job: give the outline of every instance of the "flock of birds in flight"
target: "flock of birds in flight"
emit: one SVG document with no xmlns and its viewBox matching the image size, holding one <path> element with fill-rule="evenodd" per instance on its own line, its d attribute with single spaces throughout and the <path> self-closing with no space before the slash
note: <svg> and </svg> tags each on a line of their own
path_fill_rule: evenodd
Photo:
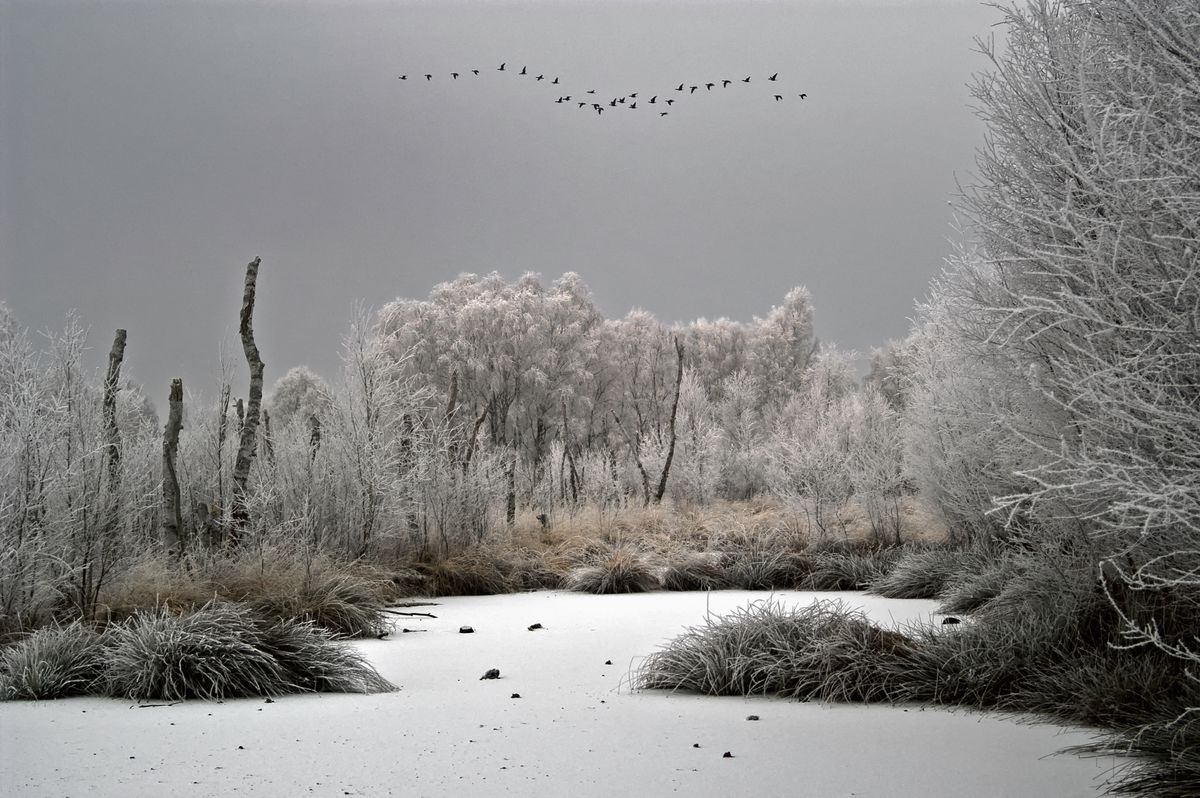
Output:
<svg viewBox="0 0 1200 798">
<path fill-rule="evenodd" d="M 598 116 L 611 109 L 638 110 L 640 101 L 643 108 L 654 106 L 651 110 L 657 111 L 660 117 L 667 117 L 679 96 L 690 97 L 702 89 L 707 93 L 719 88 L 726 89 L 735 84 L 751 84 L 753 75 L 738 79 L 724 79 L 702 82 L 692 85 L 685 81 L 676 86 L 648 97 L 643 93 L 631 92 L 602 101 L 598 100 L 596 90 L 590 88 L 580 95 L 560 94 L 554 102 L 561 105 L 575 105 L 579 109 L 594 111 Z M 555 76 L 551 81 L 545 74 L 533 75 L 525 65 L 518 70 L 509 68 L 508 63 L 504 61 L 495 71 L 523 77 L 531 77 L 534 83 L 548 81 L 547 85 L 560 86 L 559 76 Z M 785 96 L 779 85 L 779 72 L 764 78 L 769 85 L 774 102 L 784 101 Z M 475 77 L 480 75 L 480 69 L 472 69 L 462 72 L 449 72 L 450 78 L 455 81 L 468 75 Z M 414 80 L 433 81 L 435 76 L 430 72 L 414 76 Z M 402 74 L 398 80 L 407 81 L 410 75 Z M 803 101 L 808 95 L 802 92 L 796 95 Z"/>
</svg>

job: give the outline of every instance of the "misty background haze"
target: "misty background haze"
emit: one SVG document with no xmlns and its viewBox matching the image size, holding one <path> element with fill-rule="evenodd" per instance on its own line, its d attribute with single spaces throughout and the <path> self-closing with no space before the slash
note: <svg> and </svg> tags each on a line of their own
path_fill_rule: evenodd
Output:
<svg viewBox="0 0 1200 798">
<path fill-rule="evenodd" d="M 795 284 L 811 289 L 820 339 L 864 351 L 906 331 L 913 306 L 948 253 L 955 178 L 967 184 L 983 125 L 971 114 L 967 81 L 987 64 L 973 49 L 973 36 L 987 36 L 997 13 L 974 2 L 815 2 L 803 3 L 99 3 L 7 3 L 0 8 L 0 294 L 25 327 L 58 328 L 70 308 L 89 326 L 98 366 L 117 326 L 130 330 L 124 372 L 162 406 L 170 377 L 182 375 L 188 390 L 214 394 L 219 346 L 225 340 L 237 386 L 245 386 L 244 365 L 235 336 L 245 263 L 263 257 L 255 325 L 269 384 L 298 363 L 335 377 L 341 338 L 356 300 L 377 307 L 399 296 L 424 297 L 435 284 L 465 272 L 542 273 L 547 283 L 566 271 L 580 272 L 607 317 L 641 306 L 665 321 L 763 315 Z M 640 111 L 597 116 L 554 103 L 559 89 L 495 70 L 502 60 L 613 97 L 632 91 L 667 93 L 675 84 L 779 73 L 787 101 L 776 103 L 762 84 L 677 104 L 668 118 Z M 452 83 L 450 71 L 481 70 Z"/>
</svg>

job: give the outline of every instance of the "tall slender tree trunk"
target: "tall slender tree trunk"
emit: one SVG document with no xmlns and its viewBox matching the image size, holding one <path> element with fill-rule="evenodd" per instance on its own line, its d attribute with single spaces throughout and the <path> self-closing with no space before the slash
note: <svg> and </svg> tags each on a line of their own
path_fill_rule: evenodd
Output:
<svg viewBox="0 0 1200 798">
<path fill-rule="evenodd" d="M 225 498 L 224 483 L 225 447 L 228 425 L 228 415 L 231 389 L 228 383 L 222 385 L 219 406 L 219 413 L 217 424 L 216 471 L 217 493 L 217 522 L 221 521 L 227 508 Z"/>
<path fill-rule="evenodd" d="M 169 406 L 168 419 L 164 430 L 163 453 L 163 492 L 160 525 L 161 542 L 164 547 L 178 556 L 182 555 L 184 547 L 180 489 L 177 473 L 177 460 L 179 437 L 182 426 L 183 410 L 183 399 L 182 380 L 177 378 L 172 380 L 169 395 Z"/>
<path fill-rule="evenodd" d="M 108 492 L 108 518 L 106 522 L 106 537 L 110 536 L 115 529 L 119 520 L 119 511 L 121 442 L 116 413 L 116 406 L 120 372 L 126 344 L 126 329 L 117 329 L 108 360 L 108 366 L 103 386 L 103 424 L 105 432 L 105 456 L 107 468 Z"/>
<path fill-rule="evenodd" d="M 684 354 L 684 346 L 677 336 L 674 340 L 677 357 L 677 371 L 674 398 L 669 419 L 669 444 L 668 451 L 654 497 L 654 503 L 660 504 L 665 492 L 676 445 L 676 422 L 683 374 Z"/>
<path fill-rule="evenodd" d="M 239 333 L 250 373 L 249 390 L 233 474 L 233 500 L 229 544 L 235 548 L 239 545 L 249 526 L 249 517 L 247 485 L 255 454 L 263 388 L 264 365 L 254 339 L 252 321 L 256 292 L 256 281 L 261 259 L 256 257 L 247 267 L 240 318 Z"/>
</svg>

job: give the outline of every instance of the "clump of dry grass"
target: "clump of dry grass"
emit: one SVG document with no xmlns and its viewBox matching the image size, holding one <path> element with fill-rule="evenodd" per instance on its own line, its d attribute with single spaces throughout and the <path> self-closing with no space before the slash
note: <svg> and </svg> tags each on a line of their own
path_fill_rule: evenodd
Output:
<svg viewBox="0 0 1200 798">
<path fill-rule="evenodd" d="M 711 557 L 700 554 L 692 554 L 679 557 L 670 562 L 662 576 L 662 588 L 672 591 L 688 591 L 719 590 L 731 587 L 724 568 Z"/>
<path fill-rule="evenodd" d="M 415 566 L 427 579 L 427 592 L 432 596 L 449 596 L 492 595 L 512 592 L 513 586 L 508 565 L 495 549 L 483 547 L 474 547 L 433 563 L 420 563 Z"/>
<path fill-rule="evenodd" d="M 101 635 L 78 622 L 62 626 L 49 626 L 36 631 L 15 644 L 0 651 L 0 700 L 43 700 L 86 694 L 93 691 L 96 683 L 102 672 Z"/>
<path fill-rule="evenodd" d="M 889 571 L 871 581 L 868 591 L 887 598 L 910 599 L 925 599 L 937 597 L 955 577 L 975 564 L 975 559 L 962 550 L 935 548 L 904 551 Z"/>
<path fill-rule="evenodd" d="M 807 554 L 753 548 L 727 553 L 723 558 L 724 574 L 731 587 L 748 590 L 784 590 L 800 588 L 805 585 L 813 566 L 813 561 Z"/>
<path fill-rule="evenodd" d="M 894 563 L 897 557 L 895 550 L 883 549 L 871 553 L 865 554 L 854 551 L 841 552 L 828 550 L 819 552 L 813 556 L 812 568 L 805 585 L 808 589 L 833 591 L 864 590 L 874 581 L 887 573 Z"/>
<path fill-rule="evenodd" d="M 644 554 L 629 547 L 619 546 L 612 548 L 606 556 L 594 565 L 580 566 L 569 572 L 563 583 L 563 587 L 569 590 L 601 594 L 647 592 L 661 587 L 661 582 L 649 558 Z"/>
<path fill-rule="evenodd" d="M 141 610 L 147 610 L 166 604 L 181 610 L 198 608 L 214 598 L 217 592 L 210 580 L 206 579 L 202 568 L 189 569 L 186 565 L 158 550 L 154 550 L 132 563 L 129 568 L 103 587 L 97 602 L 97 620 L 107 623 L 125 620 Z"/>
<path fill-rule="evenodd" d="M 141 612 L 107 630 L 103 650 L 103 690 L 110 695 L 140 700 L 214 699 L 250 696 L 268 696 L 308 691 L 377 692 L 395 689 L 354 651 L 337 642 L 329 631 L 317 628 L 311 623 L 265 617 L 242 605 L 212 602 L 196 611 L 177 616 L 164 606 L 150 612 Z"/>
<path fill-rule="evenodd" d="M 907 636 L 878 628 L 840 602 L 817 602 L 805 608 L 786 609 L 770 601 L 757 602 L 693 628 L 645 660 L 635 676 L 640 689 L 680 689 L 718 695 L 772 694 L 805 700 L 895 700 L 904 696 L 903 686 L 894 679 L 891 663 L 907 658 L 910 645 Z"/>
</svg>

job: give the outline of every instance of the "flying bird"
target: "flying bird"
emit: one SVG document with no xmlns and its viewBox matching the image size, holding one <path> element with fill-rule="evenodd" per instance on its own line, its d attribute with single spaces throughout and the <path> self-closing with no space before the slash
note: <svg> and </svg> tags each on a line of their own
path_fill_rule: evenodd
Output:
<svg viewBox="0 0 1200 798">
<path fill-rule="evenodd" d="M 579 102 L 578 105 L 581 108 L 585 107 L 588 104 L 585 102 Z"/>
<path fill-rule="evenodd" d="M 455 79 L 455 80 L 459 77 L 459 73 L 457 72 L 452 72 L 451 74 L 453 79 Z"/>
<path fill-rule="evenodd" d="M 668 112 L 660 112 L 660 117 L 664 117 L 668 115 Z"/>
<path fill-rule="evenodd" d="M 527 68 L 523 65 L 521 72 L 518 74 L 522 75 L 526 75 L 527 73 Z"/>
<path fill-rule="evenodd" d="M 768 80 L 771 81 L 776 81 L 779 73 L 775 73 L 769 77 Z"/>
<path fill-rule="evenodd" d="M 564 102 L 564 98 L 560 96 L 555 102 L 558 104 L 562 104 Z"/>
<path fill-rule="evenodd" d="M 506 61 L 499 66 L 499 67 L 497 71 L 505 71 L 506 67 Z"/>
<path fill-rule="evenodd" d="M 751 80 L 751 78 L 752 77 L 748 76 L 741 81 L 748 84 Z"/>
<path fill-rule="evenodd" d="M 632 109 L 636 109 L 637 106 L 636 101 L 631 104 L 630 105 L 629 107 L 632 111 Z"/>
<path fill-rule="evenodd" d="M 698 86 L 692 85 L 694 86 L 690 86 L 690 94 L 694 94 L 694 93 L 698 88 Z"/>
<path fill-rule="evenodd" d="M 780 95 L 774 95 L 774 98 L 776 101 L 780 101 L 784 98 Z"/>
<path fill-rule="evenodd" d="M 656 103 L 657 95 L 654 95 L 649 101 L 650 105 Z"/>
<path fill-rule="evenodd" d="M 601 115 L 604 109 L 602 106 L 597 105 L 595 110 L 596 110 L 598 115 Z"/>
<path fill-rule="evenodd" d="M 536 78 L 537 81 L 541 81 L 544 80 L 544 75 L 538 75 Z"/>
<path fill-rule="evenodd" d="M 477 69 L 472 69 L 472 73 L 475 75 L 479 75 L 479 70 Z"/>
<path fill-rule="evenodd" d="M 720 82 L 722 82 L 722 88 L 727 88 L 730 84 L 732 81 L 725 79 L 724 79 Z"/>
<path fill-rule="evenodd" d="M 558 85 L 559 83 L 559 78 L 557 77 L 556 76 L 552 82 L 552 85 Z"/>
<path fill-rule="evenodd" d="M 675 100 L 673 99 L 666 99 L 665 101 L 667 105 L 672 105 Z"/>
<path fill-rule="evenodd" d="M 802 99 L 808 98 L 806 97 L 809 96 L 805 93 L 800 93 L 798 96 Z"/>
<path fill-rule="evenodd" d="M 426 74 L 425 76 L 427 80 L 427 81 L 431 80 L 432 76 L 431 74 Z"/>
<path fill-rule="evenodd" d="M 711 91 L 715 84 L 710 82 L 705 84 L 707 90 Z"/>
<path fill-rule="evenodd" d="M 610 101 L 609 105 L 611 106 L 609 107 L 616 107 L 617 103 L 617 101 L 614 97 L 614 99 Z"/>
<path fill-rule="evenodd" d="M 635 98 L 638 96 L 636 92 L 634 92 L 627 95 L 631 98 Z"/>
<path fill-rule="evenodd" d="M 682 82 L 676 89 L 676 91 L 683 91 L 684 87 L 684 85 Z"/>
<path fill-rule="evenodd" d="M 407 80 L 407 75 L 402 75 L 398 77 L 401 80 Z"/>
<path fill-rule="evenodd" d="M 593 89 L 591 90 L 587 90 L 586 93 L 589 94 L 595 94 L 595 90 Z"/>
</svg>

